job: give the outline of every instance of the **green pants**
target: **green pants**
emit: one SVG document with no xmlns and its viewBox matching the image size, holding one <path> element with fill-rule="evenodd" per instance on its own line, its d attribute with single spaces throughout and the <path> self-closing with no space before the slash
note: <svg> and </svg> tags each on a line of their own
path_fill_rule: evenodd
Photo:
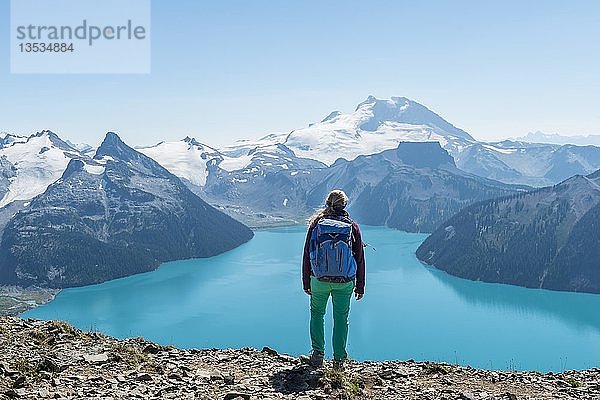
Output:
<svg viewBox="0 0 600 400">
<path fill-rule="evenodd" d="M 334 322 L 332 343 L 333 347 L 335 360 L 345 360 L 347 357 L 346 347 L 348 331 L 348 318 L 350 307 L 350 302 L 354 286 L 354 282 L 340 283 L 321 282 L 311 275 L 311 287 L 310 308 L 311 312 L 310 327 L 310 332 L 313 350 L 324 352 L 325 345 L 324 332 L 324 317 L 329 297 L 331 294 L 333 306 L 333 318 Z"/>
</svg>

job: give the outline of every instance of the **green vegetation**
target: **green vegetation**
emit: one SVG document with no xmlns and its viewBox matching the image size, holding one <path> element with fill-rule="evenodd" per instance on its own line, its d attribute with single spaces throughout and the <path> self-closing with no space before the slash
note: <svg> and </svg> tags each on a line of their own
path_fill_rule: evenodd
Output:
<svg viewBox="0 0 600 400">
<path fill-rule="evenodd" d="M 333 389 L 341 389 L 346 398 L 358 398 L 362 393 L 362 389 L 360 381 L 351 373 L 343 370 L 330 369 L 326 369 L 322 378 L 326 381 L 328 381 Z"/>
<path fill-rule="evenodd" d="M 450 373 L 452 367 L 446 364 L 431 362 L 426 365 L 426 372 L 429 374 L 442 374 L 444 375 Z"/>
<path fill-rule="evenodd" d="M 48 334 L 45 332 L 39 329 L 33 329 L 28 333 L 35 343 L 39 345 L 47 345 L 50 338 Z"/>
<path fill-rule="evenodd" d="M 581 385 L 583 384 L 579 381 L 571 377 L 562 377 L 561 379 L 569 384 L 571 387 L 576 388 L 583 386 Z"/>
<path fill-rule="evenodd" d="M 135 368 L 143 364 L 147 364 L 151 361 L 149 357 L 136 347 L 119 342 L 116 342 L 110 345 L 110 347 L 113 358 L 123 361 Z"/>
<path fill-rule="evenodd" d="M 72 336 L 78 336 L 82 332 L 75 328 L 67 322 L 58 320 L 53 320 L 55 321 L 50 321 L 48 329 L 50 331 L 58 331 L 58 332 Z"/>
<path fill-rule="evenodd" d="M 36 366 L 31 363 L 27 360 L 23 358 L 17 358 L 14 362 L 13 367 L 23 375 L 28 376 L 32 376 L 37 375 L 37 370 Z"/>
</svg>

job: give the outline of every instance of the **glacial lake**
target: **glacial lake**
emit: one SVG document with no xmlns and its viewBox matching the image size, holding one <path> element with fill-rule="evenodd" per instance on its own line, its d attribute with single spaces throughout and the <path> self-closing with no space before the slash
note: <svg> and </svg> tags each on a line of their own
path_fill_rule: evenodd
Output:
<svg viewBox="0 0 600 400">
<path fill-rule="evenodd" d="M 463 280 L 422 265 L 413 254 L 426 235 L 407 233 L 385 228 L 362 226 L 364 240 L 377 249 L 366 248 L 367 282 L 365 298 L 359 302 L 352 299 L 348 348 L 350 356 L 358 360 L 380 360 L 407 359 L 440 361 L 482 368 L 551 371 L 600 367 L 600 295 L 555 292 Z M 308 332 L 309 298 L 302 292 L 300 273 L 301 256 L 306 227 L 298 226 L 259 231 L 251 241 L 227 253 L 207 259 L 187 260 L 165 263 L 158 270 L 91 286 L 64 290 L 50 303 L 24 313 L 23 317 L 65 320 L 84 330 L 97 330 L 119 338 L 141 336 L 157 342 L 186 348 L 271 347 L 281 352 L 297 355 L 308 352 L 310 347 Z M 327 356 L 331 358 L 331 322 L 326 323 Z M 327 321 L 332 317 L 328 309 Z"/>
</svg>

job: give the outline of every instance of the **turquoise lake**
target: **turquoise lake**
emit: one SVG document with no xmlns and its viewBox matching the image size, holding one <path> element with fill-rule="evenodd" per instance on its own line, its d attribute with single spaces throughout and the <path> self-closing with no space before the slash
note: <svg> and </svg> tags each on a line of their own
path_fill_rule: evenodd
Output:
<svg viewBox="0 0 600 400">
<path fill-rule="evenodd" d="M 352 300 L 348 349 L 351 358 L 362 360 L 409 359 L 439 361 L 488 369 L 506 369 L 552 371 L 598 367 L 600 358 L 600 295 L 555 292 L 462 280 L 422 265 L 414 256 L 415 250 L 427 235 L 406 233 L 386 228 L 363 226 L 363 238 L 377 249 L 366 248 L 367 282 L 365 297 L 360 301 Z M 177 261 L 163 264 L 158 270 L 97 285 L 64 290 L 50 303 L 24 313 L 23 317 L 65 320 L 84 330 L 97 330 L 120 338 L 139 336 L 164 344 L 172 344 L 183 348 L 271 347 L 281 352 L 298 355 L 309 351 L 308 322 L 308 296 L 302 291 L 300 275 L 301 256 L 306 227 L 297 226 L 256 232 L 253 240 L 229 252 L 212 258 Z M 327 323 L 326 338 L 331 337 L 331 324 Z M 331 344 L 328 339 L 328 356 L 331 357 Z"/>
</svg>

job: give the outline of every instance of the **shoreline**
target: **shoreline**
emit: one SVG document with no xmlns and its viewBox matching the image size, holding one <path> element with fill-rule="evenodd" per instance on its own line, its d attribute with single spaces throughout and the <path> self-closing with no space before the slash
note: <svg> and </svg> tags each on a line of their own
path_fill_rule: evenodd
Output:
<svg viewBox="0 0 600 400">
<path fill-rule="evenodd" d="M 17 316 L 31 309 L 48 303 L 54 299 L 62 289 L 41 288 L 36 286 L 24 287 L 14 285 L 4 285 L 0 287 L 0 316 Z"/>
</svg>

